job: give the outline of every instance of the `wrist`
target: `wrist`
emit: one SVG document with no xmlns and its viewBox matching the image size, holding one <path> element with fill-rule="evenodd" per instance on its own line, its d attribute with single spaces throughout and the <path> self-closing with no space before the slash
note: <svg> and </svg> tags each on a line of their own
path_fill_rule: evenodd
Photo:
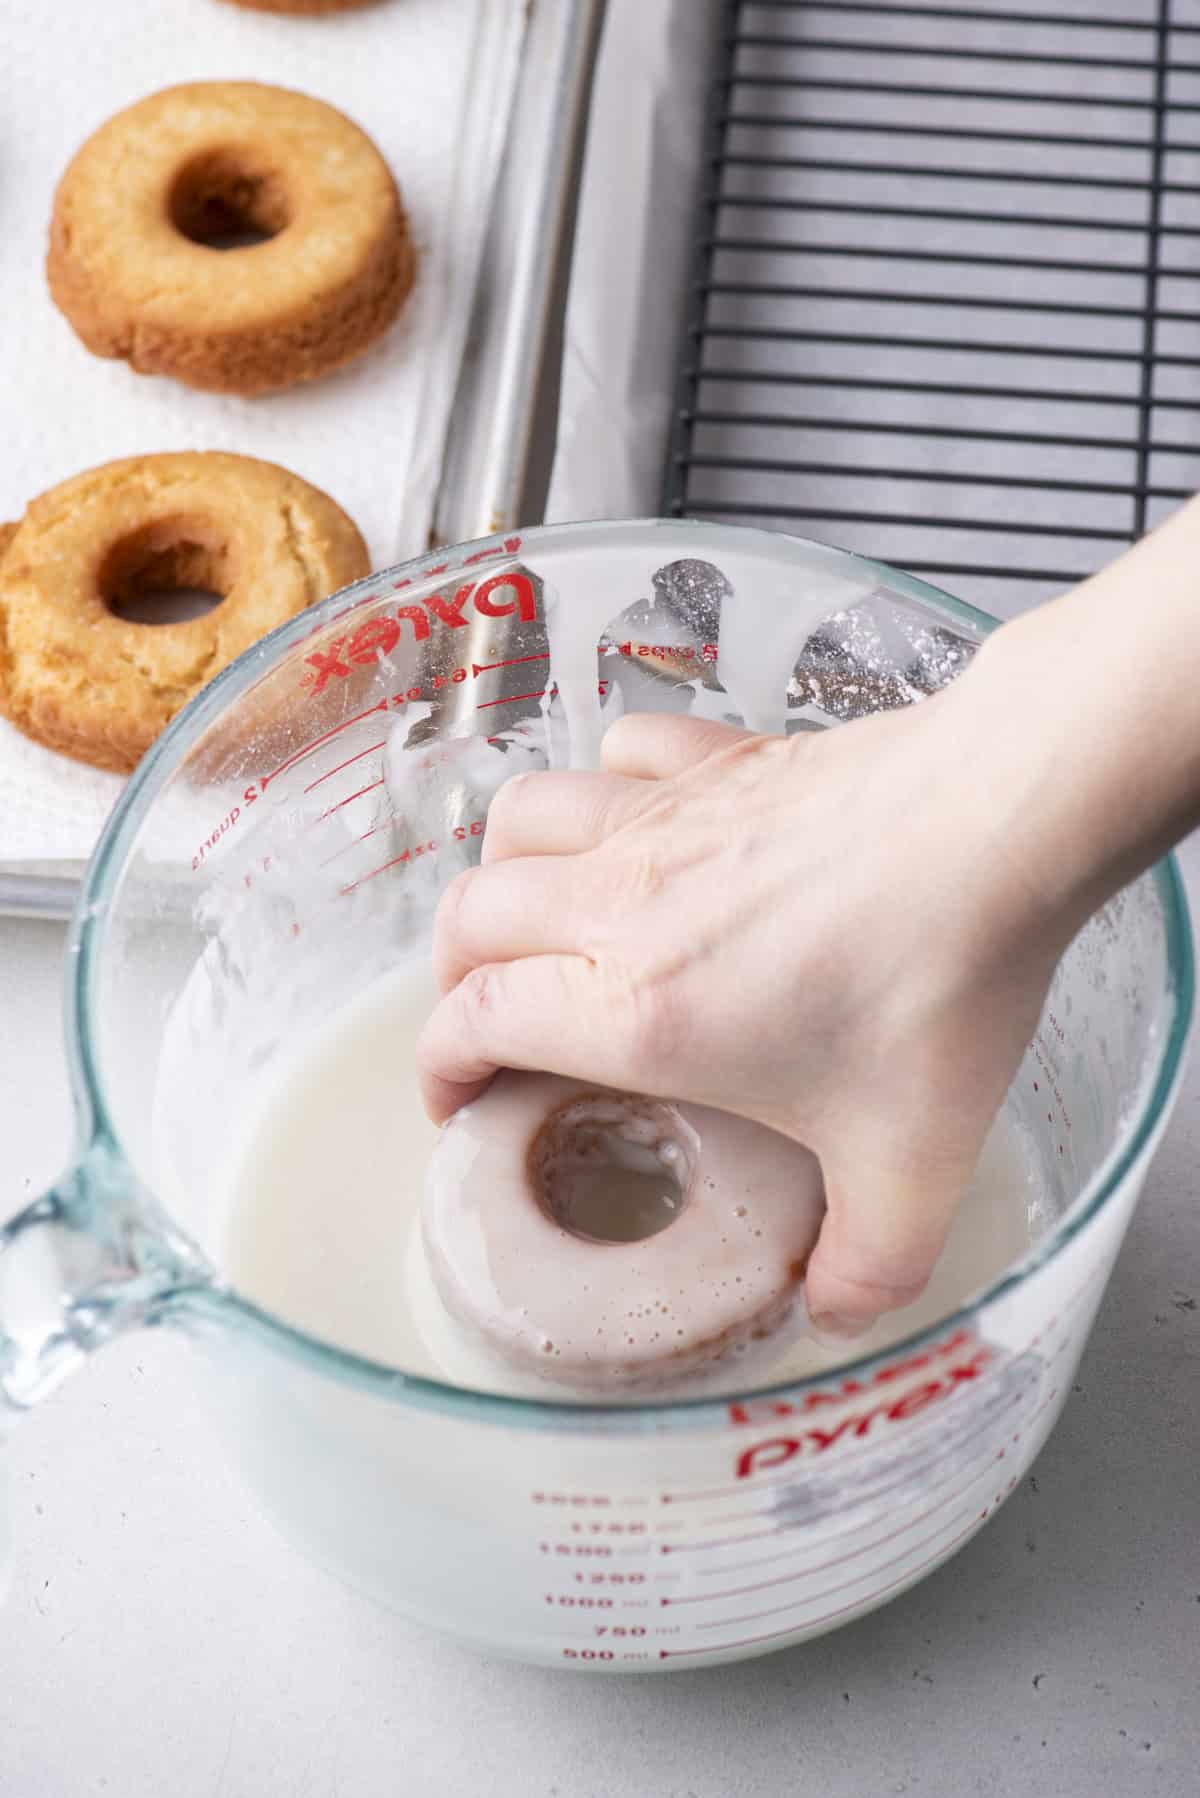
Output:
<svg viewBox="0 0 1200 1798">
<path fill-rule="evenodd" d="M 979 803 L 987 807 L 993 854 L 1002 859 L 1011 874 L 1008 896 L 1018 932 L 1039 924 L 1065 941 L 1106 894 L 1112 846 L 1095 822 L 1100 803 L 1095 762 L 1087 753 L 1087 738 L 1064 675 L 1062 647 L 1047 615 L 1033 613 L 1001 628 L 986 642 L 955 690 L 961 713 L 959 728 L 971 734 Z"/>
<path fill-rule="evenodd" d="M 957 687 L 961 729 L 970 733 L 979 761 L 978 779 L 1035 911 L 1069 937 L 1096 907 L 1165 852 L 1192 825 L 1200 788 L 1200 711 L 1191 680 L 1200 642 L 1189 608 L 1156 607 L 1160 589 L 1148 540 L 1114 566 L 1063 597 L 1004 626 L 988 639 Z"/>
</svg>

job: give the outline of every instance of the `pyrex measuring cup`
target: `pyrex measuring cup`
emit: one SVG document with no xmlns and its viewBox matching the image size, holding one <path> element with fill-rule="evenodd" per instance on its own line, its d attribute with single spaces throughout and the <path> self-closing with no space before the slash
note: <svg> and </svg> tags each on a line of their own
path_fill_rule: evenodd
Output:
<svg viewBox="0 0 1200 1798">
<path fill-rule="evenodd" d="M 164 737 L 129 784 L 94 858 L 73 927 L 68 984 L 70 1045 L 79 1125 L 76 1159 L 59 1184 L 7 1227 L 0 1252 L 0 1410 L 27 1407 L 113 1333 L 151 1322 L 188 1331 L 206 1354 L 231 1450 L 282 1528 L 315 1558 L 401 1611 L 488 1649 L 578 1670 L 653 1671 L 718 1662 L 788 1644 L 846 1621 L 898 1593 L 959 1548 L 1013 1489 L 1055 1420 L 1176 1091 L 1193 996 L 1190 939 L 1178 874 L 1168 861 L 1105 907 L 1067 954 L 1007 1103 L 1037 1149 L 1055 1222 L 1025 1262 L 935 1329 L 823 1377 L 738 1397 L 608 1408 L 499 1398 L 458 1390 L 353 1357 L 266 1316 L 222 1283 L 218 1169 L 265 1067 L 423 939 L 439 889 L 478 852 L 488 797 L 509 772 L 539 757 L 565 706 L 585 735 L 609 708 L 684 707 L 785 729 L 826 728 L 869 711 L 918 701 L 955 676 L 990 626 L 982 616 L 905 576 L 797 539 L 707 525 L 642 523 L 541 530 L 444 553 L 365 581 L 281 629 L 220 676 Z M 548 615 L 560 693 L 547 697 Z M 563 634 L 566 617 L 586 620 L 583 651 Z"/>
</svg>

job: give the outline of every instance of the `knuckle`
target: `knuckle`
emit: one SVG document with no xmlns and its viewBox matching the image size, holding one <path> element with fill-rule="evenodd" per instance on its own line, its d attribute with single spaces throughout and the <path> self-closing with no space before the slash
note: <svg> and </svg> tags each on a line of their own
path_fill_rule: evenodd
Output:
<svg viewBox="0 0 1200 1798">
<path fill-rule="evenodd" d="M 675 985 L 626 978 L 624 983 L 623 1029 L 628 1055 L 638 1080 L 651 1088 L 660 1085 L 668 1071 L 675 1078 L 679 1061 L 686 1049 L 689 1032 L 686 1002 Z"/>
<path fill-rule="evenodd" d="M 467 908 L 476 876 L 476 869 L 469 869 L 457 874 L 445 889 L 438 903 L 436 926 L 439 936 L 445 941 L 451 941 L 461 935 L 465 921 Z"/>
<path fill-rule="evenodd" d="M 487 1035 L 497 1010 L 501 970 L 495 966 L 485 964 L 470 970 L 460 982 L 457 991 L 461 1017 L 465 1027 L 476 1042 Z"/>
<path fill-rule="evenodd" d="M 598 784 L 588 791 L 580 806 L 579 821 L 579 843 L 596 847 L 608 837 L 615 822 L 615 816 L 612 794 L 604 787 Z"/>
<path fill-rule="evenodd" d="M 458 875 L 444 890 L 439 901 L 434 921 L 433 942 L 433 959 L 436 976 L 444 991 L 453 982 L 456 969 L 464 954 L 467 941 L 466 909 L 469 902 L 476 870 L 472 869 Z"/>
<path fill-rule="evenodd" d="M 723 772 L 752 784 L 763 778 L 763 770 L 787 762 L 790 753 L 788 739 L 766 735 L 740 734 L 730 741 L 719 743 L 707 769 L 708 777 L 712 778 L 714 766 L 719 765 Z"/>
<path fill-rule="evenodd" d="M 649 714 L 633 712 L 624 714 L 613 722 L 606 730 L 601 743 L 601 764 L 606 767 L 613 762 L 618 762 L 624 753 L 633 749 L 641 737 L 646 734 Z"/>
<path fill-rule="evenodd" d="M 519 772 L 506 779 L 493 795 L 488 809 L 485 833 L 485 847 L 490 845 L 494 851 L 511 829 L 514 818 L 529 804 L 529 781 L 535 777 L 529 772 Z"/>
<path fill-rule="evenodd" d="M 669 882 L 661 859 L 656 853 L 652 844 L 640 844 L 622 857 L 617 880 L 617 898 L 622 907 L 637 908 L 647 906 L 661 899 Z"/>
</svg>

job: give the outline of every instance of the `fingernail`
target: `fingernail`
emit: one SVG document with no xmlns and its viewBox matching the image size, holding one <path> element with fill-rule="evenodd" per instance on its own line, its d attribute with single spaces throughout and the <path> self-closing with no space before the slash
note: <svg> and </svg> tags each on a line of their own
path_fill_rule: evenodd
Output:
<svg viewBox="0 0 1200 1798">
<path fill-rule="evenodd" d="M 822 1312 L 812 1316 L 810 1321 L 814 1330 L 821 1334 L 842 1339 L 851 1339 L 861 1336 L 870 1328 L 869 1323 L 833 1312 Z"/>
</svg>

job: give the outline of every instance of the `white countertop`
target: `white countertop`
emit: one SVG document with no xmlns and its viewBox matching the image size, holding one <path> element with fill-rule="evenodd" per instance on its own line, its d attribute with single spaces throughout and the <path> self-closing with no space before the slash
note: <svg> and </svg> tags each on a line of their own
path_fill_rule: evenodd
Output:
<svg viewBox="0 0 1200 1798">
<path fill-rule="evenodd" d="M 1200 1059 L 1196 1063 L 1120 1260 L 1069 1406 L 1032 1476 L 957 1559 L 885 1610 L 806 1647 L 740 1666 L 655 1680 L 594 1680 L 482 1661 L 381 1613 L 299 1559 L 255 1512 L 195 1421 L 200 1360 L 169 1334 L 135 1336 L 109 1349 L 18 1427 L 7 1453 L 18 1561 L 0 1624 L 0 1798 L 441 1798 L 775 1798 L 792 1790 L 836 1798 L 955 1798 L 1150 1792 L 1192 1797 L 1200 1774 Z M 62 928 L 0 920 L 0 1216 L 7 1215 L 58 1171 L 71 1130 L 58 1022 Z M 1200 848 L 1185 855 L 1193 897 L 1200 894 Z"/>
</svg>

